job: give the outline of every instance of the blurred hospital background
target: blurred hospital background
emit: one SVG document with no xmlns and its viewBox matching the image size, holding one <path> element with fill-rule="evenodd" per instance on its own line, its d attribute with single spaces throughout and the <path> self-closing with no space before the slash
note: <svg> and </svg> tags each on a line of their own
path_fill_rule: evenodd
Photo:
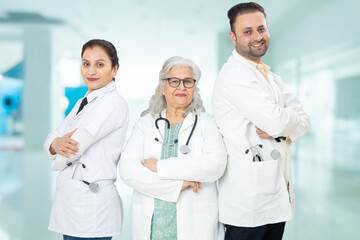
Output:
<svg viewBox="0 0 360 240">
<path fill-rule="evenodd" d="M 232 0 L 215 1 L 173 0 L 66 0 L 58 1 L 36 0 L 0 0 L 0 240 L 60 240 L 63 236 L 50 232 L 47 228 L 54 191 L 54 182 L 57 172 L 50 172 L 50 162 L 42 151 L 42 144 L 48 133 L 55 128 L 86 90 L 80 75 L 80 52 L 83 43 L 93 38 L 101 38 L 111 41 L 116 46 L 120 60 L 120 67 L 116 81 L 120 93 L 127 99 L 130 109 L 129 134 L 142 109 L 146 108 L 157 84 L 159 71 L 164 61 L 171 56 L 178 55 L 193 59 L 200 67 L 203 74 L 199 86 L 207 111 L 211 112 L 211 93 L 218 71 L 231 53 L 233 47 L 228 35 L 229 27 L 226 13 L 229 8 L 240 2 Z M 286 224 L 284 240 L 315 240 L 360 239 L 360 39 L 360 0 L 263 0 L 258 2 L 263 5 L 267 13 L 271 41 L 269 50 L 264 60 L 299 97 L 312 120 L 312 131 L 293 146 L 293 172 L 296 189 L 296 218 Z M 125 212 L 122 236 L 113 239 L 129 240 L 129 209 L 132 190 L 123 185 L 119 179 L 117 185 L 124 202 Z"/>
</svg>

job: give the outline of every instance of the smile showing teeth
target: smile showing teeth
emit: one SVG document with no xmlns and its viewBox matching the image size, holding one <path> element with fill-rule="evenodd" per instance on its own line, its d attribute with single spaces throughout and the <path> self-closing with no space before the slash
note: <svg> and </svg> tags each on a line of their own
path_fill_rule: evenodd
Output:
<svg viewBox="0 0 360 240">
<path fill-rule="evenodd" d="M 258 43 L 260 44 L 253 44 L 252 46 L 254 47 L 258 47 L 262 45 L 262 43 Z"/>
</svg>

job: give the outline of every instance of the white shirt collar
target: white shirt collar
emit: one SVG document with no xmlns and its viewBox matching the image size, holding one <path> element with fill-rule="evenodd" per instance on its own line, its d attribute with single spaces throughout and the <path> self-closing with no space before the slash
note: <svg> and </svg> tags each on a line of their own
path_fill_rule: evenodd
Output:
<svg viewBox="0 0 360 240">
<path fill-rule="evenodd" d="M 92 100 L 93 100 L 99 96 L 112 91 L 117 90 L 116 85 L 114 81 L 111 81 L 110 83 L 103 87 L 95 90 L 90 93 L 86 93 L 85 97 L 87 97 L 87 100 L 89 104 Z"/>
<path fill-rule="evenodd" d="M 250 63 L 250 60 L 248 60 L 239 54 L 236 50 L 235 48 L 232 52 L 232 57 L 233 55 L 234 59 L 242 63 L 251 68 L 255 68 L 256 70 L 256 68 L 257 67 Z M 263 63 L 260 64 L 264 65 L 268 73 L 269 71 L 270 73 L 270 67 L 267 65 Z"/>
</svg>

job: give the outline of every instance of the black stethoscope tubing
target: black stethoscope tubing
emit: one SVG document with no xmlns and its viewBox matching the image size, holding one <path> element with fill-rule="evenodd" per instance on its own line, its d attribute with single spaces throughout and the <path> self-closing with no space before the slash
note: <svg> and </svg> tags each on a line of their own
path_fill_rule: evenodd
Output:
<svg viewBox="0 0 360 240">
<path fill-rule="evenodd" d="M 180 147 L 180 151 L 184 154 L 186 154 L 190 152 L 190 148 L 188 146 L 189 143 L 193 134 L 195 128 L 197 124 L 198 119 L 198 115 L 196 113 L 195 118 L 194 124 L 193 126 L 189 136 L 187 140 L 186 144 Z M 167 119 L 160 116 L 160 117 L 155 120 L 155 126 L 159 132 L 160 133 L 159 127 L 158 125 L 158 121 L 162 120 L 166 122 L 167 126 L 167 129 L 170 129 L 170 123 Z M 175 139 L 174 142 L 175 145 L 178 141 L 178 139 Z M 158 138 L 155 138 L 155 141 L 160 142 Z"/>
<path fill-rule="evenodd" d="M 81 181 L 88 186 L 91 191 L 95 193 L 98 192 L 99 188 L 99 187 L 98 183 L 94 182 L 89 182 L 82 179 L 82 170 L 80 170 L 81 174 L 81 178 L 80 182 Z M 86 168 L 86 165 L 81 162 L 78 162 L 75 167 L 72 177 L 72 179 L 74 179 L 74 175 L 76 171 L 79 164 L 80 164 L 82 168 Z"/>
</svg>

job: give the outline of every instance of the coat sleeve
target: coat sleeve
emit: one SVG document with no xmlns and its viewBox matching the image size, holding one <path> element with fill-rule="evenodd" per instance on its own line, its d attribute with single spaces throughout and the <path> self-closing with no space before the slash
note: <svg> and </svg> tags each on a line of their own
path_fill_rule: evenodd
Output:
<svg viewBox="0 0 360 240">
<path fill-rule="evenodd" d="M 125 102 L 116 95 L 110 95 L 100 98 L 101 104 L 97 103 L 91 110 L 86 120 L 82 123 L 81 127 L 88 131 L 93 137 L 95 142 L 100 139 L 109 134 L 118 128 L 123 126 L 127 127 L 128 121 L 128 107 L 126 102 Z"/>
<path fill-rule="evenodd" d="M 145 158 L 144 147 L 145 141 L 151 138 L 146 138 L 145 129 L 150 127 L 148 117 L 142 117 L 136 124 L 133 129 L 132 133 L 120 158 L 119 167 L 120 176 L 124 183 L 141 193 L 148 196 L 171 202 L 176 202 L 180 194 L 183 183 L 181 180 L 163 180 L 159 178 L 158 174 L 151 171 L 140 163 Z"/>
<path fill-rule="evenodd" d="M 224 143 L 213 118 L 209 116 L 209 118 L 201 121 L 202 126 L 199 126 L 202 132 L 203 145 L 197 146 L 201 148 L 200 153 L 193 156 L 182 155 L 182 157 L 174 157 L 158 161 L 157 166 L 159 177 L 162 179 L 174 179 L 203 182 L 212 182 L 221 177 L 225 169 L 227 160 L 227 156 Z"/>
<path fill-rule="evenodd" d="M 48 135 L 43 145 L 43 148 L 48 158 L 54 161 L 57 155 L 57 154 L 52 155 L 50 151 L 50 147 L 52 143 L 57 137 L 61 137 L 66 134 L 65 130 L 70 121 L 75 113 L 75 108 L 79 106 L 78 105 L 77 103 L 75 106 L 65 119 L 64 119 L 56 129 Z"/>
<path fill-rule="evenodd" d="M 128 121 L 128 108 L 126 103 L 111 96 L 108 98 L 101 98 L 102 102 L 96 104 L 95 108 L 91 109 L 91 113 L 86 113 L 89 115 L 83 123 L 81 127 L 75 131 L 71 138 L 75 140 L 79 143 L 79 152 L 69 158 L 64 157 L 58 154 L 52 155 L 49 150 L 49 147 L 56 137 L 60 137 L 67 133 L 64 130 L 76 113 L 78 107 L 75 107 L 68 116 L 54 132 L 50 134 L 43 147 L 47 148 L 48 154 L 51 159 L 55 160 L 53 163 L 52 170 L 62 170 L 68 165 L 66 164 L 76 160 L 95 142 L 105 136 L 111 133 L 111 132 L 119 127 L 123 126 L 127 127 Z"/>
<path fill-rule="evenodd" d="M 284 98 L 285 102 L 285 108 L 291 109 L 296 112 L 299 118 L 299 121 L 295 128 L 294 128 L 290 131 L 288 135 L 290 138 L 292 142 L 295 142 L 307 133 L 308 133 L 311 127 L 310 117 L 307 115 L 303 109 L 301 102 L 299 101 L 295 95 L 286 89 L 286 87 L 283 87 Z"/>
<path fill-rule="evenodd" d="M 69 164 L 76 160 L 80 158 L 81 156 L 89 146 L 93 144 L 95 141 L 94 137 L 86 130 L 83 128 L 81 128 L 76 130 L 74 134 L 72 135 L 71 139 L 73 139 L 79 143 L 78 148 L 79 149 L 77 153 L 68 158 L 65 157 L 59 154 L 54 155 L 56 156 L 56 157 L 52 163 L 52 165 L 51 170 L 56 171 L 62 170 L 69 166 L 68 164 Z"/>
<path fill-rule="evenodd" d="M 244 70 L 245 69 L 239 70 L 225 69 L 220 74 L 221 82 L 218 86 L 218 94 L 226 100 L 238 113 L 246 118 L 255 125 L 273 137 L 284 136 L 289 136 L 295 127 L 299 124 L 300 118 L 297 113 L 293 108 L 288 108 L 279 106 L 273 97 L 266 92 L 259 84 L 251 73 Z"/>
</svg>

